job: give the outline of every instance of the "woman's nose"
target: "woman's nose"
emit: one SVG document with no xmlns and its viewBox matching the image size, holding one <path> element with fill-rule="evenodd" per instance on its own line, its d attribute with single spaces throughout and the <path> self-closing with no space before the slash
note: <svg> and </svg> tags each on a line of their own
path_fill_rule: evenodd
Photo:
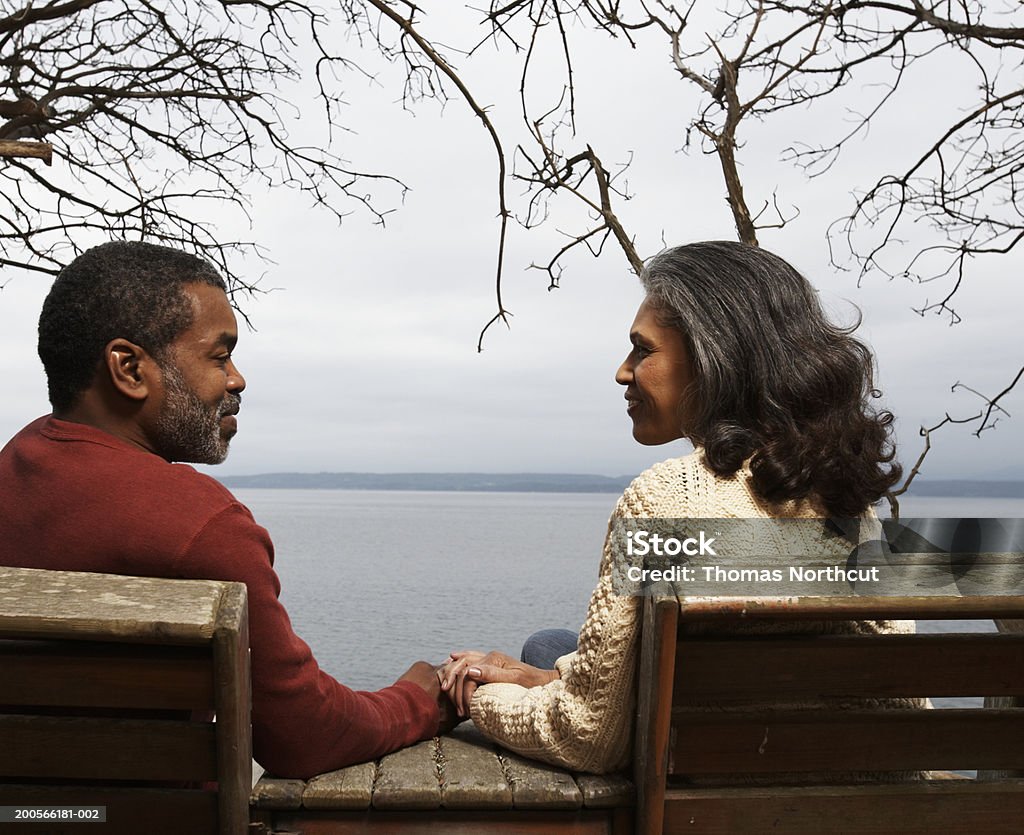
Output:
<svg viewBox="0 0 1024 835">
<path fill-rule="evenodd" d="M 632 366 L 631 365 L 628 356 L 618 368 L 615 374 L 615 381 L 621 385 L 628 385 L 632 382 L 633 376 Z"/>
</svg>

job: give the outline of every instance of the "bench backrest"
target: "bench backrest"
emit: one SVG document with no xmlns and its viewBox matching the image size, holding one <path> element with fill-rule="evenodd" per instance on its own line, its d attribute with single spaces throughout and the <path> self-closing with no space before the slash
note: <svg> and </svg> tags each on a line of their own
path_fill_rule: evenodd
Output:
<svg viewBox="0 0 1024 835">
<path fill-rule="evenodd" d="M 251 768 L 250 689 L 246 593 L 244 584 L 207 581 L 171 580 L 0 567 L 0 806 L 106 806 L 105 832 L 154 835 L 159 832 L 240 833 L 247 829 Z"/>
<path fill-rule="evenodd" d="M 725 831 L 831 832 L 838 822 L 842 831 L 941 831 L 954 820 L 958 831 L 1017 831 L 1024 808 L 1024 781 L 1013 779 L 858 783 L 853 773 L 979 769 L 983 777 L 1013 777 L 1024 772 L 1024 710 L 1009 707 L 1024 691 L 1024 634 L 810 635 L 775 634 L 714 637 L 682 633 L 685 623 L 733 620 L 840 620 L 1024 618 L 1023 597 L 861 598 L 666 598 L 645 600 L 635 767 L 638 796 L 638 833 Z M 983 709 L 884 710 L 857 708 L 856 701 L 905 697 L 964 697 L 997 697 Z M 836 706 L 794 710 L 794 705 L 834 699 Z M 841 785 L 827 785 L 829 772 Z"/>
</svg>

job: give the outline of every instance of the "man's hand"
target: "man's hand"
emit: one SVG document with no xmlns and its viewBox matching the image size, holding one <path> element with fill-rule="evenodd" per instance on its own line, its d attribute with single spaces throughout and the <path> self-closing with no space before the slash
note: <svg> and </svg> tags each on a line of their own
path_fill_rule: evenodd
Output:
<svg viewBox="0 0 1024 835">
<path fill-rule="evenodd" d="M 441 672 L 444 665 L 434 666 L 425 661 L 416 661 L 397 681 L 410 681 L 422 687 L 429 696 L 434 699 L 438 707 L 440 720 L 439 733 L 446 733 L 453 729 L 462 719 L 457 715 L 454 706 L 448 697 L 443 692 L 440 685 Z"/>
<path fill-rule="evenodd" d="M 478 651 L 461 651 L 452 653 L 441 674 L 441 686 L 455 704 L 460 718 L 468 717 L 470 701 L 479 684 L 494 682 L 514 683 L 527 688 L 542 686 L 558 678 L 559 674 L 554 670 L 542 670 L 495 651 L 485 655 Z"/>
</svg>

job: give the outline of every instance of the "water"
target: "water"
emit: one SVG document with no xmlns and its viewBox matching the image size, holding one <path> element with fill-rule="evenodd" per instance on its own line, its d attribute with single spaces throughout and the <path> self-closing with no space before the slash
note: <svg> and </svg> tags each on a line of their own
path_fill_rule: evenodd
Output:
<svg viewBox="0 0 1024 835">
<path fill-rule="evenodd" d="M 235 491 L 274 539 L 284 602 L 297 633 L 309 643 L 322 667 L 344 683 L 358 689 L 375 689 L 390 683 L 418 658 L 440 663 L 451 650 L 470 648 L 502 650 L 517 657 L 524 638 L 540 627 L 580 628 L 596 578 L 608 518 L 618 497 L 610 494 L 553 494 L 250 489 Z"/>
<path fill-rule="evenodd" d="M 497 649 L 517 656 L 524 639 L 536 629 L 551 627 L 580 628 L 595 581 L 608 518 L 618 497 L 610 494 L 559 494 L 246 489 L 235 492 L 273 537 L 284 602 L 297 633 L 309 643 L 322 667 L 341 681 L 357 689 L 376 689 L 392 682 L 417 658 L 439 663 L 455 648 Z M 906 497 L 901 503 L 902 516 L 1024 517 L 1023 499 L 953 499 Z M 961 626 L 970 631 L 993 631 L 992 621 L 970 621 Z M 920 624 L 922 632 L 946 626 Z"/>
</svg>

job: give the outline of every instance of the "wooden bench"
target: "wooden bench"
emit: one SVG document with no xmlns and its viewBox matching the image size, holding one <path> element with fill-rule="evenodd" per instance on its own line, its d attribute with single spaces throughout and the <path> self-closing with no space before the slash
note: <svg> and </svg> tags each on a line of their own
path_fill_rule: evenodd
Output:
<svg viewBox="0 0 1024 835">
<path fill-rule="evenodd" d="M 626 777 L 575 774 L 523 758 L 492 745 L 469 723 L 462 724 L 450 735 L 427 741 L 372 762 L 321 775 L 309 781 L 275 779 L 264 775 L 252 793 L 253 820 L 261 823 L 263 833 L 282 832 L 316 835 L 320 833 L 467 833 L 493 832 L 583 834 L 632 832 L 633 785 Z"/>
<path fill-rule="evenodd" d="M 470 726 L 379 760 L 304 781 L 263 778 L 248 796 L 251 783 L 247 633 L 244 587 L 239 584 L 0 569 L 0 806 L 106 806 L 108 833 L 316 833 L 425 831 L 606 833 L 611 832 L 1017 832 L 1024 811 L 1024 716 L 1017 697 L 1024 692 L 1024 634 L 1019 629 L 1024 597 L 915 598 L 677 598 L 644 600 L 638 712 L 633 778 L 576 775 L 522 759 L 488 743 Z M 686 623 L 759 619 L 998 619 L 998 634 L 886 636 L 783 635 L 699 637 L 685 633 Z M 772 710 L 771 702 L 900 696 L 987 696 L 986 708 L 966 710 Z M 776 775 L 800 772 L 914 770 L 980 769 L 981 779 L 840 785 L 783 785 Z M 715 775 L 760 775 L 758 786 L 710 786 Z M 695 703 L 724 705 L 746 699 L 762 705 L 756 710 L 698 711 Z M 18 824 L 18 832 L 78 832 L 79 825 Z M 195 712 L 218 714 L 214 723 L 187 718 Z"/>
<path fill-rule="evenodd" d="M 968 619 L 1024 616 L 1024 598 L 684 598 L 645 599 L 639 680 L 651 684 L 640 687 L 633 778 L 572 775 L 495 749 L 471 729 L 307 782 L 261 779 L 253 793 L 254 817 L 271 833 L 419 832 L 442 823 L 445 831 L 700 833 L 861 833 L 1018 832 L 1024 815 L 1024 781 L 1012 776 L 1024 766 L 1024 711 L 1014 709 L 1017 694 L 1024 693 L 1024 634 L 1014 634 L 1016 622 L 999 621 L 1002 634 L 692 636 L 682 632 L 688 623 L 762 619 L 785 620 Z M 985 709 L 931 710 L 694 710 L 696 703 L 801 702 L 821 698 L 898 697 L 988 696 Z M 940 771 L 943 779 L 844 785 L 773 782 L 777 775 L 804 772 Z M 757 775 L 758 786 L 714 786 L 716 776 L 727 782 L 732 775 Z M 981 780 L 951 779 L 951 769 L 982 770 Z"/>
<path fill-rule="evenodd" d="M 645 600 L 640 681 L 656 683 L 640 689 L 635 767 L 638 833 L 926 833 L 1021 832 L 1024 817 L 1024 714 L 1017 699 L 1024 691 L 1024 638 L 1018 623 L 999 621 L 1000 634 L 841 635 L 699 637 L 681 632 L 688 623 L 763 619 L 786 620 L 829 620 L 1022 618 L 1024 597 L 1003 597 L 835 598 L 669 598 Z M 793 710 L 771 709 L 772 701 L 791 704 L 820 699 L 914 697 L 987 696 L 985 709 L 881 710 L 839 709 Z M 790 785 L 778 775 L 797 773 L 962 770 L 980 770 L 980 779 L 950 779 L 846 785 Z M 757 709 L 699 710 L 699 704 L 726 705 L 744 700 L 770 706 Z M 735 779 L 749 785 L 707 785 L 718 777 L 723 784 L 736 775 L 757 775 Z"/>
<path fill-rule="evenodd" d="M 247 613 L 245 585 L 207 581 L 169 580 L 0 567 L 0 807 L 105 806 L 106 822 L 95 831 L 120 835 L 238 834 L 247 831 L 252 772 Z M 94 831 L 78 823 L 49 820 L 11 825 L 20 834 Z"/>
</svg>

